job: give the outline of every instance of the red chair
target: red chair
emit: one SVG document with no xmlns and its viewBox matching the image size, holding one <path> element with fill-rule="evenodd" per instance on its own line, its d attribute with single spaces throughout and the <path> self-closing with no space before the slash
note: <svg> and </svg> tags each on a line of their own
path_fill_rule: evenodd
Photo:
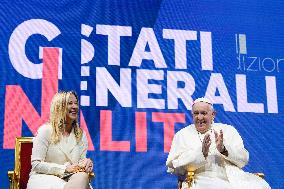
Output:
<svg viewBox="0 0 284 189">
<path fill-rule="evenodd" d="M 15 149 L 15 169 L 12 171 L 8 171 L 8 175 L 10 184 L 10 189 L 26 189 L 29 177 L 29 174 L 31 170 L 31 158 L 33 143 L 32 144 L 33 137 L 18 137 L 16 138 Z M 91 179 L 96 174 L 92 173 L 89 173 L 89 179 Z"/>
<path fill-rule="evenodd" d="M 32 141 L 33 137 L 18 137 L 16 138 L 15 149 L 15 167 L 14 171 L 8 171 L 8 175 L 10 184 L 10 189 L 23 189 L 27 187 L 27 183 L 29 178 L 29 174 L 31 169 L 31 164 L 32 144 L 33 146 Z"/>
</svg>

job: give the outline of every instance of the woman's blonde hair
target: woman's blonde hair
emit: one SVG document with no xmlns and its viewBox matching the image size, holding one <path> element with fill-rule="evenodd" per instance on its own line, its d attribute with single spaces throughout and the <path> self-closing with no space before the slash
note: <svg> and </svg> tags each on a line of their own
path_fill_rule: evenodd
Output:
<svg viewBox="0 0 284 189">
<path fill-rule="evenodd" d="M 66 116 L 68 112 L 67 107 L 68 103 L 68 99 L 72 93 L 76 98 L 78 102 L 78 97 L 76 93 L 73 91 L 62 91 L 55 94 L 51 102 L 50 113 L 49 123 L 51 124 L 52 128 L 51 142 L 55 144 L 59 142 L 61 139 L 63 131 L 64 132 L 66 120 Z M 82 130 L 79 126 L 78 121 L 78 116 L 77 118 L 72 124 L 77 143 L 81 140 L 82 136 Z"/>
</svg>

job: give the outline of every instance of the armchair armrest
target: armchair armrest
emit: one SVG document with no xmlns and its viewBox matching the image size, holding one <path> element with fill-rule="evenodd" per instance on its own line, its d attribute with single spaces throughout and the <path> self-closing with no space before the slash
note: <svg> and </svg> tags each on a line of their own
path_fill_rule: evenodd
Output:
<svg viewBox="0 0 284 189">
<path fill-rule="evenodd" d="M 187 176 L 188 188 L 192 187 L 191 186 L 193 181 L 194 181 L 194 178 L 195 172 L 193 171 L 189 171 L 187 172 Z"/>
<path fill-rule="evenodd" d="M 194 178 L 195 172 L 191 170 L 189 171 L 188 171 L 186 176 L 188 187 L 189 188 L 191 187 L 193 180 L 194 182 Z M 182 188 L 182 184 L 185 179 L 184 177 L 178 177 L 178 189 L 181 189 Z"/>
<path fill-rule="evenodd" d="M 262 173 L 258 172 L 259 173 L 253 173 L 256 175 L 263 179 L 264 179 L 265 175 L 266 174 Z"/>
<path fill-rule="evenodd" d="M 93 172 L 91 172 L 87 175 L 89 176 L 89 180 L 90 180 L 95 177 L 95 173 Z"/>
<path fill-rule="evenodd" d="M 88 175 L 89 181 L 89 189 L 93 189 L 91 185 L 91 179 L 95 177 L 95 173 L 94 172 L 90 172 Z"/>
<path fill-rule="evenodd" d="M 13 189 L 15 187 L 13 187 L 15 184 L 16 178 L 17 180 L 17 176 L 15 172 L 16 171 L 8 171 L 9 185 L 9 189 Z"/>
</svg>

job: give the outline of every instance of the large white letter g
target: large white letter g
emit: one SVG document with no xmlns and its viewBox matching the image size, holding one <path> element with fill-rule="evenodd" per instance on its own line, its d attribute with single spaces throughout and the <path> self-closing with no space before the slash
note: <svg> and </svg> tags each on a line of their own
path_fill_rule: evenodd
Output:
<svg viewBox="0 0 284 189">
<path fill-rule="evenodd" d="M 22 75 L 28 78 L 35 79 L 42 79 L 42 63 L 39 64 L 35 64 L 28 59 L 25 53 L 25 46 L 27 41 L 29 37 L 35 34 L 40 34 L 47 38 L 48 41 L 50 41 L 56 37 L 61 33 L 59 29 L 52 23 L 48 21 L 41 19 L 32 19 L 24 22 L 17 26 L 11 35 L 9 42 L 9 54 L 10 60 L 14 68 Z"/>
</svg>

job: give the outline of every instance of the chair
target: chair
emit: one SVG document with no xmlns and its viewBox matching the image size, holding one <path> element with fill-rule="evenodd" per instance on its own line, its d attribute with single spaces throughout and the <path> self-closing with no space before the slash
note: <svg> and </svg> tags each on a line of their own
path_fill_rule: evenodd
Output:
<svg viewBox="0 0 284 189">
<path fill-rule="evenodd" d="M 190 188 L 193 181 L 194 181 L 194 177 L 195 173 L 193 170 L 188 170 L 187 173 L 187 179 L 188 187 Z M 182 184 L 183 180 L 179 179 L 178 180 L 178 189 L 181 189 L 182 188 Z M 253 173 L 256 175 L 263 179 L 264 179 L 264 175 L 265 177 L 264 173 Z"/>
<path fill-rule="evenodd" d="M 13 171 L 8 171 L 9 182 L 10 184 L 10 189 L 26 189 L 30 171 L 31 171 L 31 158 L 33 142 L 33 137 L 18 137 L 16 138 L 15 149 L 15 167 Z M 90 173 L 89 176 L 89 180 L 96 175 L 94 173 Z"/>
</svg>

